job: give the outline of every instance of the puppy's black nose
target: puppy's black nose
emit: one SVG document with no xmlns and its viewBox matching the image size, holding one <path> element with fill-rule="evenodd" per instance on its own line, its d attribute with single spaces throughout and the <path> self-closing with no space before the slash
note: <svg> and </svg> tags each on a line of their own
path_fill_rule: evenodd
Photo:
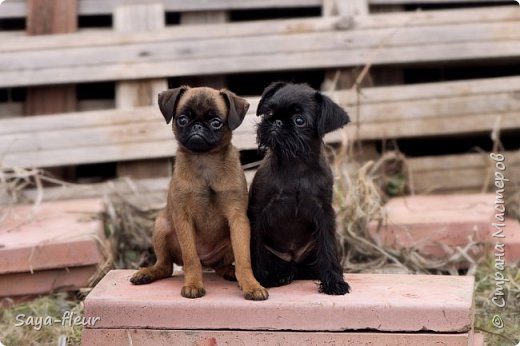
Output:
<svg viewBox="0 0 520 346">
<path fill-rule="evenodd" d="M 278 127 L 282 127 L 283 123 L 282 120 L 278 119 L 277 118 L 274 122 L 274 125 Z"/>
<path fill-rule="evenodd" d="M 197 131 L 201 131 L 203 128 L 201 124 L 197 123 L 193 125 L 193 130 Z"/>
</svg>

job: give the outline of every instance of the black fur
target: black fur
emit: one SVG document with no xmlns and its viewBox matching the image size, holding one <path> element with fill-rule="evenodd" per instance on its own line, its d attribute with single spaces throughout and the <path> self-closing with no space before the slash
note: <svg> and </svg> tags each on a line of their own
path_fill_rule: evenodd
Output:
<svg viewBox="0 0 520 346">
<path fill-rule="evenodd" d="M 278 82 L 267 87 L 260 101 L 257 115 L 263 116 L 258 128 L 258 144 L 267 150 L 266 156 L 255 176 L 250 190 L 249 215 L 252 229 L 251 252 L 253 269 L 256 277 L 262 285 L 269 287 L 278 286 L 290 283 L 294 279 L 320 279 L 319 291 L 327 294 L 340 295 L 348 293 L 351 287 L 344 281 L 337 249 L 337 242 L 335 232 L 335 215 L 332 204 L 333 175 L 323 151 L 324 147 L 322 138 L 324 134 L 341 127 L 349 122 L 349 117 L 341 108 L 319 92 L 305 85 Z"/>
</svg>

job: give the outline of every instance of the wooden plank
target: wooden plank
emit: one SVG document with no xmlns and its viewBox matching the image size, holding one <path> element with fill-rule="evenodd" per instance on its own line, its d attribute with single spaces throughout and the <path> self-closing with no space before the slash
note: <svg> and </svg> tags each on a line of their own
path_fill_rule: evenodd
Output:
<svg viewBox="0 0 520 346">
<path fill-rule="evenodd" d="M 182 0 L 158 0 L 153 2 L 163 4 L 166 10 L 176 12 L 199 11 L 229 10 L 248 9 L 279 8 L 317 7 L 321 6 L 321 0 L 222 0 L 214 0 L 210 1 L 204 0 L 192 0 L 188 1 Z M 81 0 L 79 4 L 79 15 L 107 15 L 111 14 L 117 6 L 139 3 L 143 3 L 143 1 L 129 0 Z M 24 17 L 26 13 L 25 6 L 26 0 L 8 0 L 2 7 L 2 11 L 0 11 L 0 18 L 19 17 Z"/>
<path fill-rule="evenodd" d="M 95 110 L 112 109 L 116 106 L 114 100 L 102 99 L 104 100 L 92 100 L 88 99 L 90 100 L 79 100 L 78 103 L 78 111 L 90 111 Z"/>
<path fill-rule="evenodd" d="M 489 170 L 493 166 L 488 153 L 468 153 L 462 154 L 407 158 L 407 163 L 411 172 L 416 193 L 467 191 L 480 191 L 485 183 Z M 51 200 L 100 197 L 107 193 L 116 193 L 127 198 L 137 193 L 147 199 L 158 203 L 164 199 L 168 184 L 168 178 L 159 178 L 157 179 L 141 179 L 130 182 L 124 179 L 108 182 L 92 184 L 71 185 L 67 187 L 46 187 L 43 196 L 44 201 Z M 520 176 L 520 151 L 509 151 L 503 153 L 506 158 L 507 170 L 507 177 L 513 177 Z M 22 192 L 24 201 L 33 202 L 38 198 L 38 192 L 34 189 L 27 189 Z M 246 171 L 246 176 L 248 183 L 252 180 L 255 170 Z M 8 202 L 0 199 L 0 204 Z"/>
<path fill-rule="evenodd" d="M 483 79 L 465 80 L 445 82 L 424 83 L 404 85 L 398 87 L 392 86 L 376 87 L 363 89 L 360 100 L 364 103 L 375 103 L 404 101 L 418 99 L 444 98 L 458 96 L 482 95 L 493 93 L 506 93 L 520 89 L 520 79 L 517 75 L 510 77 L 506 77 Z M 347 104 L 355 104 L 357 100 L 355 93 L 341 91 L 336 93 L 339 98 L 343 100 Z"/>
<path fill-rule="evenodd" d="M 106 110 L 82 112 L 49 115 L 44 117 L 36 116 L 27 121 L 27 119 L 17 119 L 17 118 L 2 120 L 0 130 L 0 135 L 11 134 L 22 134 L 28 132 L 39 132 L 55 130 L 59 128 L 68 130 L 81 129 L 87 126 L 101 126 L 133 123 L 146 121 L 147 118 L 154 119 L 158 117 L 162 119 L 157 106 L 151 106 L 149 107 L 141 107 L 133 109 L 115 110 Z"/>
<path fill-rule="evenodd" d="M 376 85 L 393 85 L 404 84 L 404 78 L 403 69 L 399 68 L 384 68 L 384 67 L 371 72 L 371 78 L 375 86 Z M 405 10 L 403 5 L 397 5 L 377 6 L 370 6 L 371 14 L 377 13 L 381 13 L 400 12 Z"/>
<path fill-rule="evenodd" d="M 373 104 L 426 99 L 438 99 L 462 96 L 509 93 L 520 89 L 520 77 L 507 77 L 434 83 L 429 83 L 384 87 L 364 88 L 360 98 L 362 104 Z M 162 119 L 156 106 L 147 108 L 141 107 L 137 109 L 125 110 L 115 113 L 111 111 L 107 112 L 90 112 L 84 115 L 77 113 L 61 114 L 56 116 L 50 115 L 46 118 L 36 117 L 29 122 L 21 119 L 11 119 L 7 122 L 3 121 L 0 127 L 0 135 L 22 133 L 30 131 L 42 131 L 60 128 L 66 129 L 83 128 L 85 124 L 82 119 L 88 118 L 90 126 L 114 125 L 138 121 L 147 117 Z M 353 107 L 357 101 L 356 94 L 349 91 L 339 91 L 330 95 L 338 100 L 346 107 Z M 16 115 L 22 108 L 22 104 L 13 102 L 14 114 L 7 109 L 1 113 L 5 115 Z M 91 101 L 102 103 L 94 109 L 114 108 L 112 101 Z M 258 102 L 258 97 L 249 97 L 248 100 L 251 104 L 250 109 L 255 109 Z M 90 101 L 79 101 L 80 109 L 88 109 Z M 4 103 L 0 109 L 6 106 Z"/>
<path fill-rule="evenodd" d="M 368 16 L 369 8 L 367 0 L 342 1 L 334 0 L 325 0 L 323 4 L 323 16 L 329 16 L 338 15 L 348 17 L 353 17 L 361 15 Z M 349 89 L 354 85 L 361 70 L 353 68 L 349 68 L 347 69 L 331 69 L 325 71 L 325 77 L 320 90 L 327 91 Z M 364 80 L 363 86 L 371 86 L 369 75 Z"/>
<path fill-rule="evenodd" d="M 514 98 L 514 92 L 506 94 L 493 94 L 478 96 L 467 96 L 428 100 L 424 99 L 402 102 L 394 102 L 370 104 L 361 104 L 359 112 L 353 107 L 345 106 L 351 113 L 360 113 L 360 132 L 363 138 L 375 136 L 373 132 L 378 133 L 384 131 L 380 138 L 392 138 L 396 137 L 430 134 L 444 124 L 440 130 L 444 133 L 449 132 L 450 126 L 455 131 L 465 132 L 460 126 L 452 127 L 454 117 L 460 121 L 470 122 L 478 117 L 482 119 L 484 123 L 475 125 L 491 129 L 498 116 L 503 116 L 502 125 L 510 127 L 520 126 L 520 118 L 516 123 L 514 114 L 520 111 L 520 102 Z M 109 120 L 104 123 L 97 123 L 95 119 L 86 119 L 82 121 L 83 127 L 71 130 L 56 123 L 56 129 L 40 130 L 36 134 L 31 131 L 3 135 L 0 139 L 0 147 L 5 148 L 11 153 L 29 151 L 58 149 L 62 146 L 78 146 L 101 145 L 132 142 L 173 140 L 170 127 L 164 124 L 160 115 L 151 112 L 134 122 L 129 121 L 116 125 Z M 253 109 L 249 113 L 243 125 L 237 130 L 236 134 L 249 133 L 254 137 L 256 117 Z M 422 128 L 424 124 L 437 126 L 434 128 Z M 108 118 L 116 111 L 104 112 Z M 340 104 L 345 104 L 340 98 L 336 97 Z"/>
<path fill-rule="evenodd" d="M 114 14 L 114 29 L 119 32 L 150 32 L 152 36 L 154 31 L 158 31 L 165 27 L 165 21 L 164 8 L 162 4 L 152 4 L 148 5 L 127 5 L 116 7 Z M 157 95 L 168 87 L 166 78 L 149 80 L 122 82 L 116 83 L 116 104 L 118 109 L 129 109 L 142 106 L 152 105 L 157 102 Z M 118 163 L 117 172 L 118 176 L 127 176 L 133 178 L 149 178 L 167 176 L 171 175 L 171 163 L 167 160 L 153 160 L 147 160 L 131 161 L 122 163 Z"/>
<path fill-rule="evenodd" d="M 31 188 L 20 191 L 20 200 L 29 203 L 34 202 L 40 198 L 43 201 L 49 201 L 73 199 L 101 197 L 113 194 L 122 198 L 131 203 L 136 202 L 136 206 L 140 209 L 151 207 L 157 208 L 166 202 L 166 196 L 170 178 L 162 177 L 164 178 L 137 179 L 133 180 L 124 178 L 99 183 L 89 184 L 70 184 L 65 186 L 51 187 L 46 187 L 42 195 L 37 189 Z M 246 181 L 249 185 L 252 181 L 256 170 L 245 170 Z M 3 195 L 0 195 L 0 205 L 10 204 L 10 200 Z"/>
<path fill-rule="evenodd" d="M 270 35 L 291 34 L 328 31 L 383 29 L 406 24 L 406 28 L 439 26 L 453 24 L 512 22 L 520 21 L 520 15 L 515 11 L 510 11 L 501 6 L 496 8 L 432 11 L 412 13 L 390 13 L 356 17 L 352 19 L 337 17 L 255 21 L 234 23 L 224 26 L 217 24 L 212 24 L 192 26 L 173 26 L 157 32 L 153 36 L 145 33 L 119 33 L 108 30 L 97 29 L 81 32 L 71 35 L 55 35 L 43 38 L 33 37 L 5 37 L 4 43 L 0 48 L 0 52 L 11 52 L 23 50 L 39 50 L 55 48 L 69 48 L 103 46 L 171 41 L 191 41 L 195 39 L 225 38 Z"/>
<path fill-rule="evenodd" d="M 30 35 L 40 35 L 60 33 L 69 33 L 77 30 L 77 0 L 28 0 L 27 5 L 27 33 Z"/>
<path fill-rule="evenodd" d="M 171 157 L 176 150 L 170 127 L 164 124 L 156 106 L 118 111 L 99 111 L 42 117 L 35 117 L 29 122 L 24 122 L 19 119 L 2 120 L 0 128 L 0 146 L 4 164 L 25 166 L 49 166 L 69 163 L 98 162 L 154 157 Z M 435 83 L 418 86 L 395 87 L 395 93 L 385 93 L 389 88 L 368 88 L 363 94 L 367 98 L 361 100 L 359 132 L 356 126 L 348 126 L 350 137 L 359 135 L 362 140 L 411 137 L 433 135 L 471 133 L 489 131 L 495 127 L 500 117 L 499 126 L 503 129 L 520 129 L 519 111 L 520 103 L 515 96 L 520 86 L 520 77 L 477 81 Z M 257 120 L 254 111 L 258 98 L 251 98 L 251 109 L 243 124 L 234 134 L 233 142 L 241 149 L 256 149 L 255 124 Z M 352 112 L 357 112 L 351 104 L 352 94 L 348 92 L 331 93 L 332 98 Z M 339 133 L 334 133 L 327 137 L 327 141 L 339 141 Z M 414 95 L 403 96 L 407 90 L 414 90 Z M 502 91 L 493 93 L 493 86 Z M 510 89 L 504 93 L 505 86 Z"/>
<path fill-rule="evenodd" d="M 27 5 L 27 17 L 26 26 L 27 34 L 32 35 L 41 35 L 70 33 L 77 30 L 77 0 L 28 0 Z M 26 92 L 25 109 L 26 115 L 39 115 L 46 114 L 61 113 L 75 110 L 77 106 L 76 87 L 73 85 L 56 85 L 54 86 L 48 86 L 28 88 Z M 75 174 L 73 168 L 54 168 L 49 171 L 54 175 L 62 179 L 71 179 Z"/>
<path fill-rule="evenodd" d="M 229 13 L 225 11 L 207 11 L 203 12 L 188 12 L 181 14 L 180 23 L 182 25 L 200 25 L 217 24 L 217 23 L 221 24 L 229 21 Z M 226 87 L 226 79 L 224 75 L 213 75 L 211 76 L 202 76 L 204 77 L 194 76 L 181 78 L 180 84 L 183 84 L 193 86 L 209 86 L 218 89 Z"/>
<path fill-rule="evenodd" d="M 471 154 L 465 154 L 428 157 L 408 158 L 407 163 L 412 176 L 413 185 L 416 193 L 443 192 L 467 190 L 470 191 L 481 191 L 483 187 L 487 187 L 487 192 L 494 183 L 491 177 L 494 171 L 494 161 L 490 160 L 489 153 L 473 153 Z M 511 151 L 502 153 L 506 159 L 507 169 L 505 173 L 506 177 L 511 178 L 520 176 L 520 150 L 518 151 Z"/>
<path fill-rule="evenodd" d="M 103 48 L 104 54 L 98 54 L 100 47 L 66 48 L 19 52 L 7 52 L 0 55 L 0 71 L 5 72 L 57 68 L 77 68 L 82 66 L 124 64 L 171 61 L 179 60 L 233 57 L 237 58 L 257 55 L 278 54 L 310 53 L 324 51 L 329 52 L 349 50 L 358 50 L 362 51 L 377 47 L 390 29 L 375 29 L 370 30 L 319 32 L 270 36 L 256 36 L 245 38 L 226 38 L 188 41 L 179 41 L 175 40 L 151 43 L 121 44 Z M 391 49 L 398 48 L 419 49 L 427 45 L 454 44 L 469 44 L 482 42 L 497 43 L 520 40 L 520 23 L 471 23 L 463 25 L 447 25 L 439 27 L 409 28 L 401 30 L 389 38 L 385 46 Z M 350 62 L 340 60 L 337 65 Z M 313 46 L 302 46 L 311 42 Z M 448 53 L 446 59 L 451 58 Z"/>
<path fill-rule="evenodd" d="M 88 134 L 93 137 L 92 141 L 100 141 L 102 144 L 86 143 L 82 146 L 60 146 L 56 149 L 3 153 L 3 166 L 35 167 L 43 167 L 73 164 L 132 160 L 142 158 L 155 158 L 170 157 L 175 154 L 176 144 L 166 129 L 155 126 L 151 126 L 150 132 L 146 132 L 142 124 L 129 125 L 130 130 L 125 131 L 116 127 L 115 131 L 119 130 L 130 140 L 116 139 L 113 135 L 114 131 L 108 129 L 108 134 L 98 129 L 84 129 Z M 359 134 L 361 139 L 374 139 L 408 137 L 416 137 L 420 135 L 438 135 L 468 133 L 491 131 L 496 121 L 496 114 L 477 115 L 479 114 L 462 117 L 446 118 L 438 118 L 416 121 L 368 124 L 360 126 Z M 233 142 L 239 149 L 257 149 L 254 127 L 251 123 L 233 136 Z M 519 129 L 517 112 L 502 115 L 501 129 Z M 340 138 L 338 131 L 325 137 L 328 142 L 338 142 Z M 146 140 L 139 142 L 132 140 L 131 132 L 142 135 Z M 350 137 L 354 138 L 358 133 L 353 125 L 347 129 Z M 42 139 L 51 134 L 40 134 L 33 140 L 39 143 L 43 143 Z M 453 126 L 453 122 L 457 122 L 458 126 Z"/>
<path fill-rule="evenodd" d="M 167 11 L 179 12 L 192 11 L 236 10 L 280 8 L 317 7 L 322 6 L 322 0 L 225 0 L 192 0 L 188 1 L 182 0 L 158 0 L 154 3 L 162 3 Z M 80 15 L 107 15 L 112 14 L 114 8 L 120 5 L 129 4 L 136 1 L 122 0 L 80 0 L 78 11 Z M 449 4 L 456 3 L 463 4 L 467 3 L 471 4 L 476 3 L 510 3 L 510 0 L 368 0 L 371 5 L 416 4 L 414 5 L 427 4 Z M 0 18 L 9 18 L 24 17 L 26 14 L 26 0 L 8 0 L 2 6 L 2 11 L 0 11 Z"/>
<path fill-rule="evenodd" d="M 414 101 L 420 102 L 435 99 L 442 103 L 444 99 L 478 96 L 487 97 L 486 94 L 505 94 L 515 98 L 515 92 L 520 89 L 520 77 L 502 77 L 498 78 L 445 82 L 416 84 L 399 86 L 367 88 L 363 90 L 360 100 L 363 107 L 371 105 L 375 107 L 379 104 L 387 104 L 395 102 Z M 58 129 L 80 129 L 86 126 L 105 126 L 132 123 L 146 121 L 156 121 L 162 118 L 156 105 L 149 107 L 142 107 L 117 111 L 99 111 L 84 113 L 72 113 L 56 115 L 50 115 L 45 118 L 41 117 L 33 117 L 30 122 L 23 119 L 13 119 L 3 120 L 0 127 L 0 135 L 15 134 L 19 133 L 51 131 Z M 356 95 L 348 91 L 338 91 L 329 95 L 349 109 L 355 105 L 357 101 Z M 259 97 L 249 97 L 250 106 L 250 115 L 258 104 Z M 466 105 L 470 110 L 472 105 Z M 491 101 L 491 107 L 495 104 Z"/>
<path fill-rule="evenodd" d="M 21 116 L 23 115 L 23 104 L 18 102 L 17 103 L 13 102 L 7 102 L 3 103 L 0 103 L 0 118 L 11 118 Z"/>
<path fill-rule="evenodd" d="M 355 50 L 349 50 L 322 52 L 281 53 L 238 57 L 234 60 L 225 57 L 219 58 L 191 59 L 175 61 L 165 61 L 138 63 L 119 63 L 102 66 L 97 65 L 60 68 L 53 68 L 37 71 L 33 69 L 20 71 L 0 71 L 0 86 L 7 87 L 30 85 L 40 85 L 49 83 L 88 82 L 107 80 L 125 80 L 171 76 L 189 76 L 197 73 L 202 74 L 274 71 L 290 69 L 295 70 L 314 68 L 336 67 L 340 64 L 346 66 L 363 64 L 371 49 Z M 395 47 L 384 49 L 381 56 L 374 62 L 380 64 L 414 64 L 455 60 L 468 62 L 485 59 L 510 59 L 517 58 L 520 54 L 520 43 L 502 42 L 476 42 L 469 44 L 448 44 L 417 47 Z"/>
<path fill-rule="evenodd" d="M 104 99 L 102 100 L 77 100 L 77 111 L 86 111 L 108 109 L 112 109 L 116 106 L 113 100 Z M 20 102 L 8 102 L 4 103 L 0 103 L 0 118 L 17 117 L 23 115 L 24 111 L 24 104 Z"/>
<path fill-rule="evenodd" d="M 364 64 L 372 55 L 377 43 L 373 36 L 381 38 L 385 32 L 369 33 L 360 31 L 358 38 L 365 36 L 366 40 L 359 39 L 359 47 L 348 43 L 340 43 L 343 37 L 353 33 L 337 33 L 333 35 L 320 33 L 239 39 L 230 39 L 228 44 L 215 40 L 197 43 L 198 49 L 186 50 L 176 46 L 175 42 L 145 47 L 138 45 L 134 47 L 120 46 L 107 49 L 105 54 L 99 54 L 97 49 L 90 48 L 40 52 L 40 60 L 33 53 L 3 54 L 0 73 L 0 86 L 11 86 L 32 85 L 78 81 L 121 80 L 170 76 L 185 76 L 224 73 L 274 71 L 289 69 L 294 70 L 312 68 L 344 67 Z M 454 27 L 448 26 L 431 28 L 434 39 L 420 38 L 424 33 L 416 29 L 417 44 L 407 41 L 396 34 L 373 60 L 373 64 L 412 64 L 453 61 L 472 61 L 486 59 L 511 59 L 520 57 L 520 23 L 493 23 L 466 27 L 458 25 L 458 32 L 466 32 L 468 38 L 462 42 L 453 33 Z M 84 65 L 84 59 L 89 59 L 91 65 Z M 53 66 L 57 62 L 62 66 Z M 445 41 L 439 42 L 440 36 Z"/>
<path fill-rule="evenodd" d="M 429 136 L 481 133 L 491 133 L 499 117 L 501 129 L 508 130 L 520 128 L 520 121 L 517 111 L 510 113 L 505 113 L 498 115 L 494 113 L 488 114 L 477 114 L 428 119 L 416 119 L 408 121 L 387 122 L 360 124 L 359 139 L 364 140 L 401 138 L 407 138 Z M 338 141 L 340 137 L 331 134 L 330 141 Z M 359 135 L 351 127 L 349 130 L 351 136 Z"/>
<path fill-rule="evenodd" d="M 28 8 L 27 23 L 27 33 L 30 35 L 43 35 L 61 33 L 69 33 L 77 30 L 77 15 L 76 11 L 77 5 L 76 0 L 29 0 L 27 4 Z M 29 88 L 27 91 L 25 110 L 28 115 L 59 113 L 76 110 L 76 91 L 74 86 L 53 86 L 53 87 Z"/>
<path fill-rule="evenodd" d="M 461 4 L 490 3 L 494 3 L 498 4 L 503 3 L 510 3 L 506 0 L 369 0 L 371 4 L 378 5 L 411 4 L 421 5 L 422 4 Z"/>
</svg>

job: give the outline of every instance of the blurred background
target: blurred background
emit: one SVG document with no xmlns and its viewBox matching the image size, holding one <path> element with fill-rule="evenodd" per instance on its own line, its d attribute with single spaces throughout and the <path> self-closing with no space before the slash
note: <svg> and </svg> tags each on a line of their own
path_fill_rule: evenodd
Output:
<svg viewBox="0 0 520 346">
<path fill-rule="evenodd" d="M 225 87 L 251 100 L 250 116 L 235 136 L 235 143 L 241 150 L 244 165 L 258 161 L 254 129 L 256 100 L 266 85 L 277 80 L 303 82 L 328 93 L 347 109 L 354 121 L 349 127 L 349 139 L 356 142 L 361 159 L 375 159 L 388 150 L 397 150 L 408 158 L 409 173 L 413 175 L 415 192 L 469 190 L 480 191 L 486 184 L 487 153 L 496 146 L 511 153 L 509 169 L 520 175 L 519 140 L 520 37 L 519 10 L 515 1 L 415 0 L 245 0 L 241 1 L 121 0 L 7 0 L 0 6 L 0 156 L 4 166 L 45 168 L 56 178 L 75 183 L 95 183 L 124 176 L 140 179 L 166 177 L 171 173 L 171 160 L 176 149 L 170 131 L 154 108 L 158 91 L 183 84 Z M 327 138 L 330 143 L 339 143 L 337 134 Z"/>
</svg>

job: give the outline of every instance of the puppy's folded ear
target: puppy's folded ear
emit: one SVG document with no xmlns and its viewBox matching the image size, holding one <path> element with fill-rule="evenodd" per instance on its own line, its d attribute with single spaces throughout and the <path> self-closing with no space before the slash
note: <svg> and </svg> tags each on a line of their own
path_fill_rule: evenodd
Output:
<svg viewBox="0 0 520 346">
<path fill-rule="evenodd" d="M 274 82 L 265 88 L 263 92 L 257 108 L 257 112 L 256 115 L 259 116 L 266 113 L 267 111 L 265 108 L 265 102 L 269 100 L 277 91 L 288 84 L 287 82 L 277 81 L 279 82 Z"/>
<path fill-rule="evenodd" d="M 230 130 L 236 129 L 242 122 L 249 108 L 249 103 L 245 99 L 238 96 L 232 92 L 226 89 L 221 89 L 220 92 L 227 104 L 228 108 L 228 115 L 227 119 Z"/>
<path fill-rule="evenodd" d="M 187 86 L 182 86 L 177 88 L 171 89 L 161 92 L 158 96 L 158 102 L 160 110 L 162 113 L 167 124 L 169 124 L 173 117 L 174 117 L 174 113 L 179 99 L 185 91 L 186 91 L 190 88 Z"/>
<path fill-rule="evenodd" d="M 317 101 L 320 106 L 320 113 L 318 117 L 317 126 L 318 135 L 321 137 L 330 132 L 340 128 L 350 122 L 350 119 L 347 113 L 337 104 L 328 97 L 324 95 L 317 91 L 315 95 Z"/>
</svg>

